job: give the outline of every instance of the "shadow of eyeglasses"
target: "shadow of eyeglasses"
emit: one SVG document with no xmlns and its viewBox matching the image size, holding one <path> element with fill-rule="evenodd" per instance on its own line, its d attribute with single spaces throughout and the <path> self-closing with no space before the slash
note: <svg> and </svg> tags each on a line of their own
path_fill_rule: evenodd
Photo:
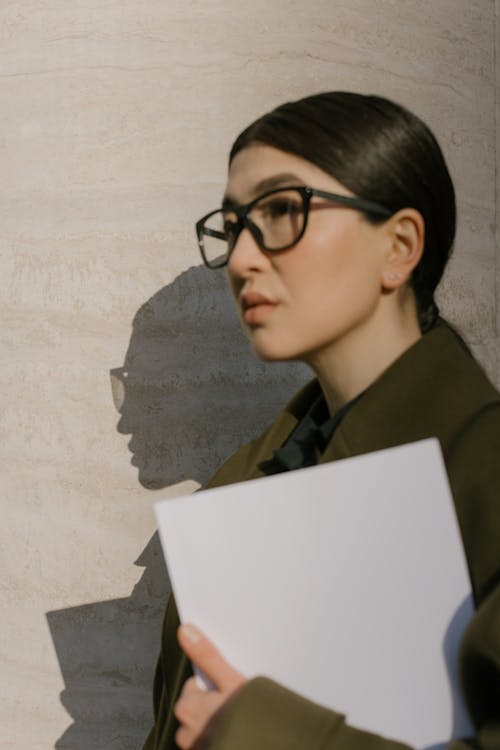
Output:
<svg viewBox="0 0 500 750">
<path fill-rule="evenodd" d="M 130 374 L 128 369 L 124 367 L 117 367 L 109 370 L 112 399 L 116 412 L 121 413 L 125 402 L 127 382 Z"/>
</svg>

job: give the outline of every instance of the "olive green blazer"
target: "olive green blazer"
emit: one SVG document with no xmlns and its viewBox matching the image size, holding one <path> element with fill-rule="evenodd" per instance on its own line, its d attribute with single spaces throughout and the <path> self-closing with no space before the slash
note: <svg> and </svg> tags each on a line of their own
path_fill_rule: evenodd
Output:
<svg viewBox="0 0 500 750">
<path fill-rule="evenodd" d="M 477 731 L 474 739 L 452 742 L 453 750 L 471 749 L 500 750 L 500 397 L 459 337 L 442 321 L 399 358 L 380 376 L 346 415 L 321 458 L 321 462 L 336 460 L 435 436 L 441 443 L 467 559 L 477 610 L 463 639 L 459 663 L 464 694 Z M 394 750 L 404 746 L 349 725 L 349 717 L 316 705 L 265 678 L 259 677 L 248 681 L 212 723 L 209 747 L 214 750 Z M 175 635 L 179 617 L 172 597 L 166 611 L 160 657 L 154 683 L 155 723 L 143 750 L 170 750 L 176 747 L 174 737 L 177 725 L 172 709 L 183 683 L 192 672 L 177 644 Z M 273 451 L 285 441 L 318 394 L 320 385 L 314 380 L 293 399 L 263 435 L 240 449 L 219 470 L 208 484 L 208 488 L 260 477 L 259 463 L 272 457 Z"/>
</svg>

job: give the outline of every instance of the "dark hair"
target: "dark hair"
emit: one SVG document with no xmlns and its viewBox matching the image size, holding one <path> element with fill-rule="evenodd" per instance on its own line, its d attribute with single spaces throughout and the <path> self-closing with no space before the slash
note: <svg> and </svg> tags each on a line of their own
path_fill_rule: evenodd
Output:
<svg viewBox="0 0 500 750">
<path fill-rule="evenodd" d="M 416 295 L 420 325 L 423 331 L 432 327 L 439 313 L 433 296 L 450 255 L 455 234 L 456 214 L 454 188 L 441 149 L 429 128 L 416 116 L 404 108 L 385 98 L 346 92 L 330 92 L 315 95 L 284 104 L 259 118 L 239 135 L 232 147 L 229 162 L 242 149 L 257 142 L 297 155 L 316 165 L 334 177 L 358 196 L 378 202 L 395 212 L 401 208 L 412 207 L 420 212 L 425 222 L 425 244 L 422 258 L 412 275 L 412 286 Z M 386 220 L 366 213 L 367 220 L 376 223 Z"/>
</svg>

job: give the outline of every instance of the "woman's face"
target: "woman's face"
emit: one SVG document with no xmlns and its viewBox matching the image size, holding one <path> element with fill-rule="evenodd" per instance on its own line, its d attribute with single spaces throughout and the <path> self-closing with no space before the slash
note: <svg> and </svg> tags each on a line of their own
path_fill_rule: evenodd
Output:
<svg viewBox="0 0 500 750">
<path fill-rule="evenodd" d="M 359 333 L 369 330 L 382 298 L 382 270 L 388 251 L 388 236 L 383 223 L 376 226 L 367 222 L 358 211 L 340 206 L 320 198 L 312 197 L 306 231 L 300 241 L 290 249 L 275 253 L 262 251 L 247 229 L 242 229 L 227 265 L 228 278 L 243 326 L 257 355 L 266 360 L 298 359 L 312 364 L 317 356 L 339 343 L 358 338 Z M 255 144 L 240 151 L 230 164 L 226 195 L 235 204 L 244 204 L 273 187 L 302 185 L 344 195 L 353 195 L 342 184 L 310 162 L 272 147 Z"/>
</svg>

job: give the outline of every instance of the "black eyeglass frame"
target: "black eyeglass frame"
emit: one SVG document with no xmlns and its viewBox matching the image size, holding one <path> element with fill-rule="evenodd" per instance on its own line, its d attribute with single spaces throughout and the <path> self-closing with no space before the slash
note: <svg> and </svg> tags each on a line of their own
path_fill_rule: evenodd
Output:
<svg viewBox="0 0 500 750">
<path fill-rule="evenodd" d="M 271 253 L 284 251 L 296 245 L 302 238 L 306 230 L 311 198 L 314 196 L 326 199 L 346 207 L 361 211 L 365 213 L 388 218 L 393 215 L 393 211 L 376 202 L 355 196 L 346 196 L 304 186 L 283 186 L 266 192 L 246 204 L 239 206 L 229 204 L 223 207 L 212 211 L 202 217 L 195 225 L 199 249 L 206 267 L 214 270 L 226 266 L 232 251 L 242 230 L 247 228 L 261 249 Z M 286 245 L 276 248 L 270 248 L 265 245 L 261 231 L 251 220 L 248 215 L 256 203 L 273 194 L 292 190 L 297 192 L 302 196 L 304 219 L 300 233 L 294 241 Z M 205 256 L 204 236 L 209 236 L 228 242 L 228 248 L 227 255 L 222 262 L 213 263 Z M 237 222 L 233 222 L 232 241 L 226 232 L 217 231 L 204 226 L 206 221 L 219 212 L 230 212 L 236 214 Z"/>
</svg>

